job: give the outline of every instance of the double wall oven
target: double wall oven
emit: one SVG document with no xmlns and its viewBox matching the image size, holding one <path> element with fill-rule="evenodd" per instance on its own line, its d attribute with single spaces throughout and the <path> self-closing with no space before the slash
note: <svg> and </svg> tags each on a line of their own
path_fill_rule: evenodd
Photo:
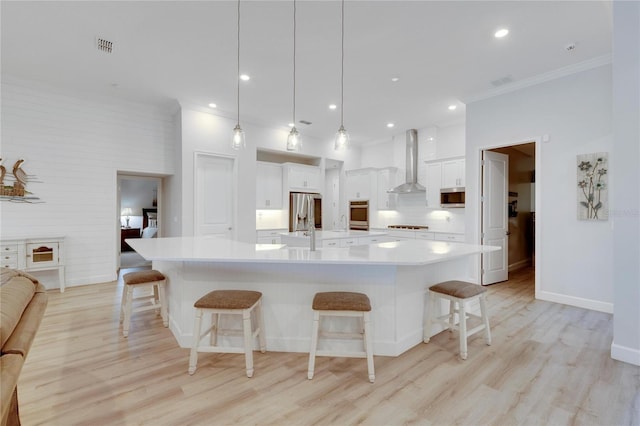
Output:
<svg viewBox="0 0 640 426">
<path fill-rule="evenodd" d="M 369 230 L 369 201 L 350 201 L 349 208 L 349 229 L 354 230 Z"/>
</svg>

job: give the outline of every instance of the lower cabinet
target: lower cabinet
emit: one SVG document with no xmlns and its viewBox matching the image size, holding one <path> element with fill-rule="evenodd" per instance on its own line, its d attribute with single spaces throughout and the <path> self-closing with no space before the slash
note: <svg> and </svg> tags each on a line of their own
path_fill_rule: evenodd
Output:
<svg viewBox="0 0 640 426">
<path fill-rule="evenodd" d="M 274 230 L 258 230 L 257 233 L 256 242 L 259 244 L 281 244 L 281 238 L 280 234 L 289 231 L 286 229 L 276 229 Z"/>
</svg>

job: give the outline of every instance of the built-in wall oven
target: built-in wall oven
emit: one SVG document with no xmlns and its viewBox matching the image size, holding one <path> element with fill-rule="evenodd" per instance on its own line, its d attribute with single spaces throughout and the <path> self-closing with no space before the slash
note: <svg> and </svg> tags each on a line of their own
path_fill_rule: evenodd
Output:
<svg viewBox="0 0 640 426">
<path fill-rule="evenodd" d="M 369 201 L 350 201 L 349 214 L 349 228 L 353 230 L 369 230 Z"/>
</svg>

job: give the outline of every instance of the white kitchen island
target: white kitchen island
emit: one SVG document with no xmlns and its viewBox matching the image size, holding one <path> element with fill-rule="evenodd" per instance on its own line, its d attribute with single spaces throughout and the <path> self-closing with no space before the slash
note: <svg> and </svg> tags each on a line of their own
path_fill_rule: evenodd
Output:
<svg viewBox="0 0 640 426">
<path fill-rule="evenodd" d="M 374 231 L 354 230 L 334 231 L 316 231 L 315 235 L 316 243 L 316 247 L 347 247 L 357 245 L 373 244 L 385 241 L 383 237 L 387 236 L 387 232 Z M 285 244 L 291 247 L 309 247 L 310 243 L 310 237 L 308 231 L 295 231 L 297 232 L 281 233 L 280 235 L 282 244 Z"/>
<path fill-rule="evenodd" d="M 354 246 L 343 248 L 319 248 L 313 252 L 305 247 L 288 247 L 284 245 L 252 244 L 212 237 L 175 237 L 177 238 L 133 239 L 127 241 L 140 255 L 153 262 L 153 267 L 168 276 L 167 292 L 170 328 L 181 347 L 191 347 L 194 316 L 194 301 L 213 289 L 243 289 L 261 291 L 263 295 L 267 349 L 271 351 L 308 352 L 312 325 L 311 303 L 315 293 L 323 291 L 352 291 L 366 293 L 371 299 L 374 354 L 379 355 L 397 356 L 422 341 L 425 298 L 425 288 L 429 285 L 449 279 L 468 279 L 471 268 L 470 259 L 482 253 L 499 249 L 494 247 L 437 241 L 414 240 Z M 336 318 L 328 325 L 335 329 L 352 329 L 348 319 Z M 345 346 L 348 342 L 334 342 Z"/>
</svg>

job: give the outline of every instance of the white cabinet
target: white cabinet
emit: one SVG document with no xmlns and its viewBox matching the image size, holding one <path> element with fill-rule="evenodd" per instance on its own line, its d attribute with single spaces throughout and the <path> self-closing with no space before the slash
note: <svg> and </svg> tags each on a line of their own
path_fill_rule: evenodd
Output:
<svg viewBox="0 0 640 426">
<path fill-rule="evenodd" d="M 321 171 L 318 167 L 292 163 L 283 163 L 283 179 L 287 190 L 310 192 L 321 192 Z"/>
<path fill-rule="evenodd" d="M 388 193 L 387 191 L 395 186 L 396 186 L 397 172 L 397 168 L 384 168 L 377 171 L 377 206 L 378 210 L 394 210 L 396 207 L 397 194 Z"/>
<path fill-rule="evenodd" d="M 345 191 L 347 200 L 370 200 L 373 195 L 376 195 L 377 181 L 377 177 L 376 170 L 371 168 L 365 169 L 351 170 L 346 172 L 346 187 Z"/>
<path fill-rule="evenodd" d="M 434 240 L 435 238 L 435 236 L 433 232 L 416 232 L 415 237 L 416 239 L 425 240 Z"/>
<path fill-rule="evenodd" d="M 461 187 L 465 186 L 465 159 L 453 159 L 455 160 L 442 161 L 442 180 L 441 187 L 444 188 Z"/>
<path fill-rule="evenodd" d="M 256 162 L 256 209 L 283 209 L 283 178 L 282 167 L 280 164 L 264 162 Z"/>
<path fill-rule="evenodd" d="M 324 239 L 326 240 L 322 240 L 322 247 L 326 248 L 327 247 L 333 247 L 335 248 L 340 247 L 340 239 Z"/>
<path fill-rule="evenodd" d="M 60 292 L 64 292 L 65 286 L 64 237 L 44 237 L 42 238 L 20 238 L 4 239 L 0 245 L 0 250 L 2 254 L 2 267 L 24 270 L 29 272 L 33 271 L 58 270 L 58 275 L 60 288 Z"/>
<path fill-rule="evenodd" d="M 442 178 L 442 163 L 438 162 L 426 163 L 425 173 L 426 175 L 425 183 L 426 193 L 426 208 L 440 208 L 440 193 Z"/>
<path fill-rule="evenodd" d="M 258 244 L 281 244 L 281 233 L 284 233 L 288 231 L 287 229 L 277 229 L 273 230 L 257 230 L 257 236 L 256 240 Z"/>
</svg>

